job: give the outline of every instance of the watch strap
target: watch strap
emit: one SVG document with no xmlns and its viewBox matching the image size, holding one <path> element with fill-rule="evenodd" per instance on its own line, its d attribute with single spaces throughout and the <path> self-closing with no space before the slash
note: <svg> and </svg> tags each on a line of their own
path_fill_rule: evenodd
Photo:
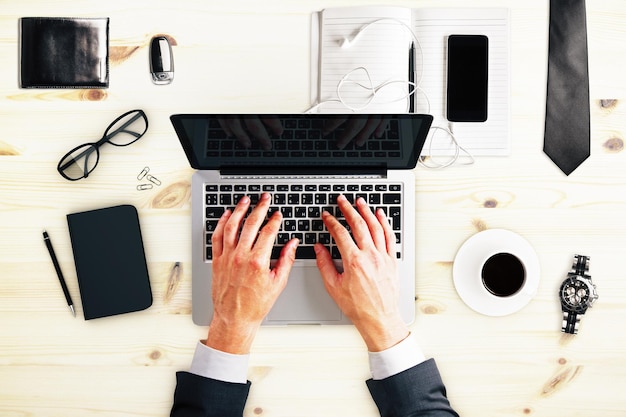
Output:
<svg viewBox="0 0 626 417">
<path fill-rule="evenodd" d="M 567 275 L 575 275 L 582 276 L 588 279 L 591 279 L 591 277 L 588 273 L 589 269 L 590 256 L 578 255 L 574 255 L 574 259 L 572 267 L 572 271 Z"/>
<path fill-rule="evenodd" d="M 581 317 L 581 315 L 576 313 L 567 311 L 563 311 L 563 315 L 562 330 L 564 333 L 573 334 L 577 334 L 578 332 Z"/>
</svg>

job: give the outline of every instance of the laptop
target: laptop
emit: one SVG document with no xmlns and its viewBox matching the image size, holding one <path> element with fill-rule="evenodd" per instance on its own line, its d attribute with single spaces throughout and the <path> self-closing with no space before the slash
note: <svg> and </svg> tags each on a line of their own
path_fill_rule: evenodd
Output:
<svg viewBox="0 0 626 417">
<path fill-rule="evenodd" d="M 283 213 L 283 223 L 277 237 L 272 255 L 272 267 L 285 243 L 296 236 L 300 241 L 297 256 L 286 286 L 262 325 L 315 324 L 350 324 L 326 291 L 316 263 L 312 245 L 318 241 L 327 246 L 338 269 L 343 270 L 340 253 L 321 221 L 321 212 L 326 209 L 347 226 L 336 204 L 337 195 L 344 194 L 351 202 L 363 196 L 373 210 L 379 207 L 385 210 L 396 235 L 400 298 L 399 307 L 404 321 L 409 325 L 415 317 L 415 180 L 413 171 L 432 123 L 432 116 L 419 114 L 354 115 L 286 114 L 175 114 L 170 118 L 191 167 L 197 170 L 192 176 L 192 319 L 196 325 L 209 325 L 213 309 L 211 294 L 212 268 L 211 235 L 221 215 L 227 208 L 233 208 L 243 195 L 249 195 L 253 205 L 264 191 L 272 195 L 271 212 L 279 210 Z M 369 134 L 375 125 L 377 129 L 375 134 Z"/>
</svg>

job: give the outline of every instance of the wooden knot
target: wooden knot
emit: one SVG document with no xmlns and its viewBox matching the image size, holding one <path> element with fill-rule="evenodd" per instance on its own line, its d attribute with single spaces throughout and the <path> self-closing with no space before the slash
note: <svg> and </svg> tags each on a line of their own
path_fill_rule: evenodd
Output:
<svg viewBox="0 0 626 417">
<path fill-rule="evenodd" d="M 624 143 L 623 139 L 616 137 L 614 137 L 609 139 L 602 145 L 607 152 L 612 153 L 618 153 L 622 151 L 624 147 Z"/>
<path fill-rule="evenodd" d="M 172 184 L 167 187 L 158 194 L 157 194 L 150 205 L 154 208 L 164 209 L 181 207 L 190 199 L 190 183 L 181 181 Z"/>
<path fill-rule="evenodd" d="M 498 204 L 498 201 L 495 199 L 491 198 L 484 201 L 483 206 L 483 207 L 488 208 L 496 208 Z"/>
<path fill-rule="evenodd" d="M 601 99 L 600 101 L 599 99 L 599 104 L 602 109 L 612 109 L 616 107 L 618 103 L 618 100 L 616 99 Z"/>
<path fill-rule="evenodd" d="M 542 390 L 542 395 L 547 396 L 562 388 L 569 383 L 579 374 L 582 369 L 582 366 L 568 366 L 563 368 L 547 382 L 544 386 Z"/>
<path fill-rule="evenodd" d="M 123 63 L 125 61 L 137 51 L 140 49 L 140 46 L 111 46 L 109 49 L 109 56 L 111 64 L 115 64 L 115 65 Z"/>
<path fill-rule="evenodd" d="M 422 312 L 425 314 L 431 315 L 436 314 L 439 312 L 439 308 L 433 305 L 426 305 L 421 307 Z"/>
<path fill-rule="evenodd" d="M 483 220 L 479 219 L 474 219 L 473 221 L 472 219 L 472 224 L 477 231 L 477 232 L 481 232 L 482 231 L 487 230 L 487 226 L 485 222 Z"/>
<path fill-rule="evenodd" d="M 446 310 L 446 305 L 437 301 L 438 300 L 429 299 L 421 301 L 419 306 L 420 310 L 423 314 L 431 315 L 438 314 Z"/>
<path fill-rule="evenodd" d="M 104 101 L 108 96 L 107 92 L 102 89 L 85 89 L 80 91 L 79 96 L 80 101 Z"/>
<path fill-rule="evenodd" d="M 20 155 L 20 151 L 19 153 L 15 148 L 8 144 L 4 142 L 0 141 L 0 156 L 15 156 Z"/>
</svg>

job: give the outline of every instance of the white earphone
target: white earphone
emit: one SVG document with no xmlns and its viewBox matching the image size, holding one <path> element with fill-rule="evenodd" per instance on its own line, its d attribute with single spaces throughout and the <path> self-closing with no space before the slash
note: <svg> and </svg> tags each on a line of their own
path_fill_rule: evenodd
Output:
<svg viewBox="0 0 626 417">
<path fill-rule="evenodd" d="M 352 42 L 356 41 L 360 32 L 358 32 L 353 38 L 351 42 L 348 38 L 342 38 L 344 39 L 340 41 L 340 44 L 341 48 L 345 48 L 343 49 L 350 47 Z"/>
<path fill-rule="evenodd" d="M 340 103 L 351 111 L 361 111 L 368 107 L 375 98 L 380 89 L 392 84 L 399 83 L 411 85 L 414 87 L 413 91 L 395 101 L 410 100 L 418 90 L 422 92 L 430 109 L 430 101 L 428 97 L 420 86 L 421 82 L 421 78 L 413 83 L 402 80 L 389 80 L 375 87 L 368 71 L 366 67 L 357 67 L 342 77 L 336 88 L 337 99 L 332 99 L 319 102 L 307 110 L 305 113 L 311 113 L 316 111 L 325 103 L 335 102 Z M 470 165 L 474 163 L 474 158 L 469 152 L 458 143 L 453 132 L 451 123 L 448 128 L 436 126 L 432 126 L 432 132 L 429 144 L 429 154 L 432 154 L 432 143 L 434 139 L 436 131 L 441 130 L 445 132 L 450 138 L 456 151 L 449 161 L 441 162 L 435 161 L 432 155 L 428 161 L 425 157 L 420 157 L 418 162 L 422 167 L 433 169 L 439 169 L 448 167 L 456 163 L 459 159 L 462 153 L 469 157 L 469 162 L 461 163 L 464 165 Z M 356 43 L 363 32 L 376 23 L 388 22 L 399 24 L 408 30 L 416 45 L 420 55 L 419 63 L 423 68 L 423 55 L 421 45 L 411 27 L 402 21 L 392 18 L 381 18 L 368 23 L 364 25 L 350 38 L 346 37 L 336 40 L 342 49 L 348 49 Z M 362 106 L 356 107 L 348 104 L 341 95 L 341 87 L 346 83 L 352 83 L 370 91 L 371 95 Z M 350 79 L 351 75 L 358 71 L 363 71 L 367 79 L 369 85 L 365 85 Z"/>
<path fill-rule="evenodd" d="M 375 24 L 384 22 L 393 23 L 401 25 L 407 29 L 411 35 L 416 44 L 419 45 L 419 41 L 413 32 L 413 30 L 404 22 L 400 20 L 393 18 L 380 18 L 366 24 L 361 27 L 350 40 L 347 36 L 337 41 L 343 49 L 348 48 L 355 44 L 358 39 L 363 32 L 371 26 Z"/>
<path fill-rule="evenodd" d="M 364 26 L 360 28 L 352 38 L 351 40 L 346 37 L 345 37 L 337 42 L 342 46 L 340 47 L 345 49 L 351 47 L 353 43 L 355 43 L 358 39 L 362 32 L 363 33 L 364 29 L 368 27 L 371 23 L 369 24 Z"/>
</svg>

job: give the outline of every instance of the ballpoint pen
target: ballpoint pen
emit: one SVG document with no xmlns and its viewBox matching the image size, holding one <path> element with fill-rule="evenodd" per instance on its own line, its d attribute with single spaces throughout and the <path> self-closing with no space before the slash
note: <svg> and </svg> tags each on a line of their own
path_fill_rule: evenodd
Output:
<svg viewBox="0 0 626 417">
<path fill-rule="evenodd" d="M 70 310 L 74 317 L 76 316 L 75 310 L 73 304 L 70 294 L 63 276 L 57 259 L 48 234 L 44 229 L 43 234 L 44 241 L 49 252 L 64 294 Z"/>
<path fill-rule="evenodd" d="M 164 303 L 167 304 L 169 303 L 176 291 L 180 282 L 181 266 L 180 262 L 175 262 L 175 263 L 171 270 L 167 285 L 167 289 L 164 296 Z"/>
<path fill-rule="evenodd" d="M 409 51 L 409 73 L 408 77 L 409 83 L 409 113 L 415 113 L 415 94 L 414 96 L 415 88 L 415 44 L 416 43 L 412 42 Z"/>
</svg>

